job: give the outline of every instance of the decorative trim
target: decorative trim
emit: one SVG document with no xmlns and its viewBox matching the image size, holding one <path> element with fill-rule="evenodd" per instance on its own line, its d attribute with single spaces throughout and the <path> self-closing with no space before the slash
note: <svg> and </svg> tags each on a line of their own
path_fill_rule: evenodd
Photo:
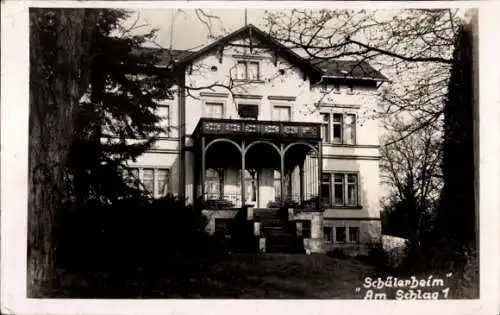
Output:
<svg viewBox="0 0 500 315">
<path fill-rule="evenodd" d="M 358 160 L 380 160 L 381 158 L 381 156 L 364 156 L 344 155 L 327 155 L 323 154 L 322 157 L 324 159 L 331 159 Z"/>
<path fill-rule="evenodd" d="M 151 149 L 145 152 L 146 153 L 162 153 L 175 154 L 179 154 L 180 152 L 180 150 L 176 149 Z"/>
<path fill-rule="evenodd" d="M 228 97 L 229 95 L 229 93 L 225 93 L 207 92 L 200 92 L 199 95 L 201 97 Z"/>
<path fill-rule="evenodd" d="M 295 101 L 296 99 L 296 97 L 294 96 L 276 96 L 270 95 L 267 97 L 269 100 L 286 101 Z"/>
<path fill-rule="evenodd" d="M 233 79 L 233 82 L 240 83 L 254 84 L 259 84 L 266 83 L 266 81 L 264 80 L 259 79 L 255 80 L 241 79 Z"/>
<path fill-rule="evenodd" d="M 236 59 L 254 60 L 262 60 L 270 58 L 266 56 L 250 55 L 233 54 L 232 57 L 234 57 Z M 255 49 L 255 46 L 254 47 Z"/>
<path fill-rule="evenodd" d="M 264 96 L 260 95 L 244 94 L 234 94 L 234 98 L 249 99 L 261 100 L 263 97 Z"/>
<path fill-rule="evenodd" d="M 377 218 L 361 217 L 324 217 L 323 219 L 324 221 L 328 220 L 335 221 L 345 220 L 358 221 L 381 221 L 381 218 Z"/>
<path fill-rule="evenodd" d="M 361 107 L 361 105 L 351 104 L 340 104 L 324 103 L 320 103 L 319 105 L 320 107 L 335 108 L 353 109 L 360 109 Z"/>
<path fill-rule="evenodd" d="M 360 148 L 361 148 L 380 149 L 380 145 L 372 145 L 364 144 L 366 145 L 360 144 L 343 144 L 327 143 L 323 142 L 323 147 L 335 147 Z"/>
</svg>

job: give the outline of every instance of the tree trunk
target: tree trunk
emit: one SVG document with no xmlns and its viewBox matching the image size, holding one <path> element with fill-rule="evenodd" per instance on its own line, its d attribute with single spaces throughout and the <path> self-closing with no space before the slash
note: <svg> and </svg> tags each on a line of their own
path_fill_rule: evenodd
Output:
<svg viewBox="0 0 500 315">
<path fill-rule="evenodd" d="M 72 140 L 75 119 L 78 113 L 79 100 L 88 87 L 88 74 L 91 57 L 89 50 L 92 34 L 97 21 L 98 11 L 82 9 L 45 9 L 31 8 L 30 13 L 30 69 L 29 172 L 28 223 L 28 246 L 27 289 L 28 297 L 41 297 L 50 291 L 55 274 L 54 261 L 54 251 L 56 240 L 54 233 L 56 213 L 68 205 L 69 191 L 65 185 L 68 175 L 66 167 L 68 153 Z"/>
</svg>

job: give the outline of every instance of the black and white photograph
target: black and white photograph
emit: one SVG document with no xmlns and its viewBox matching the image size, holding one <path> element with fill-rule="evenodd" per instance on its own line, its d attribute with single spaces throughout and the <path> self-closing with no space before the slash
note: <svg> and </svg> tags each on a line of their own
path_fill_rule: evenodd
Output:
<svg viewBox="0 0 500 315">
<path fill-rule="evenodd" d="M 328 314 L 364 304 L 364 312 L 374 312 L 383 303 L 427 303 L 435 313 L 444 313 L 438 304 L 446 300 L 473 304 L 455 308 L 453 314 L 494 314 L 498 307 L 498 258 L 498 140 L 487 141 L 482 129 L 499 134 L 498 103 L 483 110 L 483 100 L 496 93 L 484 92 L 481 63 L 489 61 L 480 52 L 487 9 L 474 2 L 462 7 L 446 1 L 435 7 L 377 5 L 336 5 L 332 3 L 222 2 L 110 1 L 70 1 L 15 4 L 2 2 L 4 23 L 24 29 L 24 43 L 16 53 L 4 41 L 14 42 L 7 26 L 2 26 L 2 97 L 2 162 L 2 313 L 27 313 L 20 303 L 23 299 L 33 314 L 59 313 L 55 305 L 35 307 L 36 303 L 56 301 L 72 312 L 102 313 L 85 305 L 105 301 L 122 303 L 103 312 L 147 312 L 121 302 L 192 301 L 221 301 L 211 312 L 241 312 L 237 301 L 318 301 L 354 303 L 316 311 Z M 23 68 L 14 68 L 14 60 L 25 57 Z M 499 71 L 491 64 L 490 77 L 499 77 Z M 4 278 L 20 274 L 15 285 Z M 70 308 L 70 301 L 78 301 L 81 308 Z M 222 308 L 231 299 L 232 311 Z M 171 313 L 168 308 L 153 311 Z"/>
</svg>

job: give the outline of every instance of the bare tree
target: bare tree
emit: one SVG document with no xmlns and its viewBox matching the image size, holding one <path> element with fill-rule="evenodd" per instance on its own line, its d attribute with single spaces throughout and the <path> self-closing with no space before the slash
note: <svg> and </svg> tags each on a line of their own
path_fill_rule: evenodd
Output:
<svg viewBox="0 0 500 315">
<path fill-rule="evenodd" d="M 421 235 L 427 221 L 432 217 L 437 205 L 442 187 L 442 179 L 440 166 L 441 160 L 440 139 L 440 132 L 433 127 L 426 127 L 399 141 L 392 141 L 401 135 L 397 133 L 390 134 L 386 140 L 393 144 L 381 148 L 381 167 L 383 183 L 389 187 L 390 191 L 389 197 L 385 201 L 386 211 L 400 213 L 389 213 L 384 215 L 395 215 L 398 222 L 386 222 L 390 224 L 397 224 L 409 239 L 412 244 L 418 245 L 421 240 Z M 393 226 L 388 228 L 399 229 Z"/>
<path fill-rule="evenodd" d="M 459 19 L 457 10 L 447 9 L 365 10 L 315 10 L 295 9 L 290 12 L 268 11 L 266 16 L 267 26 L 271 35 L 291 48 L 301 50 L 306 56 L 318 62 L 327 61 L 333 58 L 354 57 L 360 61 L 368 61 L 380 70 L 385 71 L 392 80 L 392 84 L 385 87 L 381 96 L 381 109 L 379 113 L 383 118 L 389 118 L 387 125 L 392 125 L 394 119 L 399 120 L 398 128 L 402 138 L 428 126 L 438 124 L 442 118 L 443 108 L 443 98 L 446 93 L 453 48 Z"/>
</svg>

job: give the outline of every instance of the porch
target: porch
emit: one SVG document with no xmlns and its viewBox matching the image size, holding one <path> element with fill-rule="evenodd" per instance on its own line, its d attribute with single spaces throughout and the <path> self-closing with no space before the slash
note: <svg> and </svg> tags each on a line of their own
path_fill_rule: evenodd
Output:
<svg viewBox="0 0 500 315">
<path fill-rule="evenodd" d="M 194 172 L 193 194 L 198 202 L 203 202 L 204 209 L 239 209 L 247 207 L 264 208 L 279 208 L 286 207 L 316 210 L 321 210 L 321 191 L 320 187 L 321 169 L 321 147 L 320 124 L 313 123 L 282 121 L 263 121 L 201 118 L 193 134 Z"/>
</svg>

